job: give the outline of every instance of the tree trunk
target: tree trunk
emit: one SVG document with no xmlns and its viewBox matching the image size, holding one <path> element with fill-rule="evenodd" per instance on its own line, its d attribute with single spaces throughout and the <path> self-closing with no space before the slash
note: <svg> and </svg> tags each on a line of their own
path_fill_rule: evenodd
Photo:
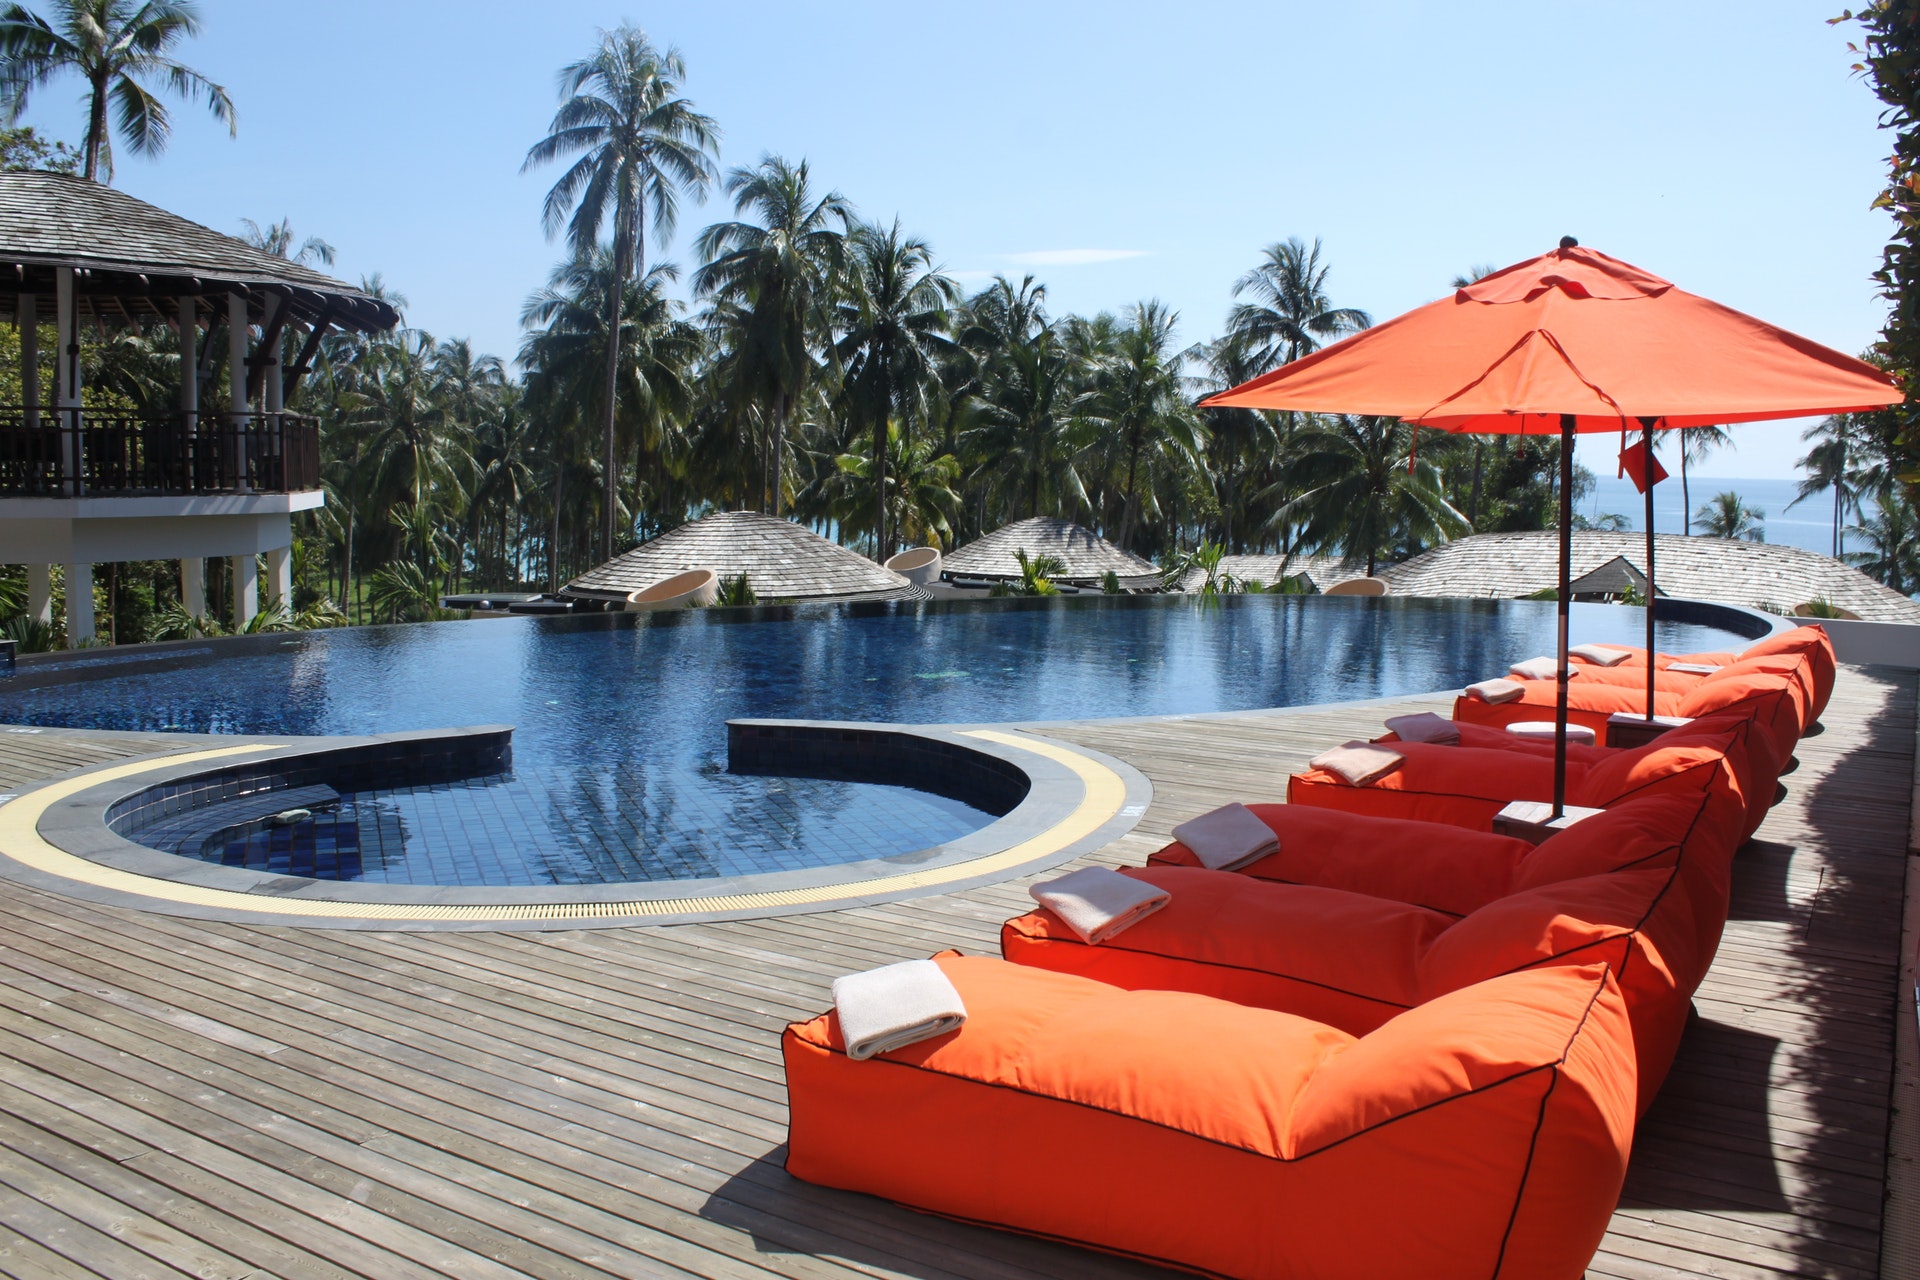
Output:
<svg viewBox="0 0 1920 1280">
<path fill-rule="evenodd" d="M 777 400 L 773 429 L 771 456 L 771 513 L 776 519 L 782 515 L 784 480 L 784 450 L 787 420 L 790 408 L 784 392 Z"/>
<path fill-rule="evenodd" d="M 603 414 L 603 463 L 605 467 L 601 529 L 602 562 L 611 559 L 614 552 L 619 467 L 615 449 L 616 404 L 621 348 L 622 295 L 632 266 L 632 247 L 628 227 L 634 215 L 630 210 L 616 210 L 614 237 L 614 262 L 606 306 L 608 339 Z"/>
<path fill-rule="evenodd" d="M 1477 530 L 1482 487 L 1483 464 L 1485 445 L 1484 441 L 1476 440 L 1474 447 L 1474 468 L 1468 516 L 1468 523 Z"/>
<path fill-rule="evenodd" d="M 549 544 L 549 592 L 557 593 L 560 583 L 560 522 L 563 496 L 565 463 L 561 460 L 556 469 L 553 501 L 552 534 Z"/>
<path fill-rule="evenodd" d="M 107 139 L 108 119 L 107 100 L 109 85 L 104 74 L 91 81 L 88 130 L 85 143 L 84 174 L 88 179 L 98 181 L 100 164 Z"/>
<path fill-rule="evenodd" d="M 1679 433 L 1680 439 L 1679 461 L 1683 500 L 1683 530 L 1688 537 L 1693 534 L 1693 518 L 1690 500 L 1688 474 L 1686 429 L 1682 428 Z"/>
<path fill-rule="evenodd" d="M 1835 484 L 1833 554 L 1836 560 L 1841 559 L 1842 545 L 1841 527 L 1842 511 L 1842 498 L 1841 481 L 1837 479 Z"/>
</svg>

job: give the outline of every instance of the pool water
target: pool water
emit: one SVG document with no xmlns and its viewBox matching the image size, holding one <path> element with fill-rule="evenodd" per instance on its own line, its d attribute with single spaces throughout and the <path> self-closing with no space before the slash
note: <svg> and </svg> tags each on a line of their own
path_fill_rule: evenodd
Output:
<svg viewBox="0 0 1920 1280">
<path fill-rule="evenodd" d="M 489 723 L 515 726 L 511 772 L 444 785 L 351 793 L 304 824 L 217 832 L 188 824 L 138 834 L 145 843 L 213 861 L 302 875 L 404 883 L 501 885 L 697 879 L 826 866 L 917 850 L 955 838 L 991 820 L 982 811 L 918 790 L 822 780 L 736 776 L 726 772 L 726 719 L 764 717 L 932 723 L 1020 721 L 1211 712 L 1383 697 L 1457 687 L 1554 648 L 1554 605 L 1545 602 L 1254 596 L 1077 597 L 1046 600 L 897 603 L 566 618 L 514 618 L 339 630 L 74 657 L 0 683 L 0 723 L 243 734 L 363 734 Z M 1643 643 L 1643 612 L 1618 606 L 1574 605 L 1576 641 Z M 1669 652 L 1737 648 L 1746 642 L 1712 627 L 1660 622 L 1656 642 Z"/>
</svg>

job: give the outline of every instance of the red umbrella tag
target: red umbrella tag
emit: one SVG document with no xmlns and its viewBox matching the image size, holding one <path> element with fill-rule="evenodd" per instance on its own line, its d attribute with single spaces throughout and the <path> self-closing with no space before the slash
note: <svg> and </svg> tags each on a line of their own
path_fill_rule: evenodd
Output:
<svg viewBox="0 0 1920 1280">
<path fill-rule="evenodd" d="M 1635 485 L 1636 491 L 1643 494 L 1647 492 L 1649 482 L 1644 474 L 1644 448 L 1637 443 L 1623 450 L 1619 459 L 1620 466 Z M 1668 478 L 1668 474 L 1656 456 L 1653 460 L 1653 474 L 1651 482 L 1656 484 Z"/>
</svg>

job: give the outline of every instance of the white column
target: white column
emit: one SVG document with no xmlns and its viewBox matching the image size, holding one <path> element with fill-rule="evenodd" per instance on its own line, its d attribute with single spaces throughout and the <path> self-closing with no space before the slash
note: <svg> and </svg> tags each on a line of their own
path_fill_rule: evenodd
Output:
<svg viewBox="0 0 1920 1280">
<path fill-rule="evenodd" d="M 204 618 L 207 614 L 205 574 L 205 560 L 199 557 L 191 557 L 181 560 L 181 591 L 183 606 L 189 615 L 196 618 Z"/>
<path fill-rule="evenodd" d="M 270 550 L 266 553 L 268 570 L 268 597 L 270 605 L 277 605 L 290 615 L 293 611 L 292 562 L 290 546 Z"/>
<path fill-rule="evenodd" d="M 242 631 L 258 615 L 258 564 L 254 553 L 230 557 L 233 605 L 232 624 L 235 631 Z"/>
<path fill-rule="evenodd" d="M 85 491 L 81 475 L 81 447 L 78 411 L 81 399 L 81 377 L 73 268 L 56 267 L 57 352 L 56 357 L 56 403 L 61 411 L 57 416 L 60 431 L 63 474 L 62 492 L 78 496 Z"/>
<path fill-rule="evenodd" d="M 45 625 L 51 625 L 53 619 L 51 581 L 51 566 L 46 564 L 28 564 L 27 568 L 28 590 L 28 617 Z"/>
<path fill-rule="evenodd" d="M 32 294 L 23 293 L 18 296 L 17 320 L 21 349 L 22 402 L 27 409 L 26 426 L 30 429 L 38 425 L 41 394 L 37 297 Z"/>
<path fill-rule="evenodd" d="M 245 430 L 248 409 L 246 360 L 248 352 L 249 332 L 247 306 L 244 295 L 230 292 L 228 302 L 228 367 L 230 383 L 229 408 L 232 414 L 231 438 L 234 470 L 233 483 L 236 492 L 248 492 Z"/>
<path fill-rule="evenodd" d="M 70 563 L 65 566 L 66 613 L 68 648 L 76 648 L 95 637 L 95 625 L 93 586 L 93 566 L 89 563 Z"/>
</svg>

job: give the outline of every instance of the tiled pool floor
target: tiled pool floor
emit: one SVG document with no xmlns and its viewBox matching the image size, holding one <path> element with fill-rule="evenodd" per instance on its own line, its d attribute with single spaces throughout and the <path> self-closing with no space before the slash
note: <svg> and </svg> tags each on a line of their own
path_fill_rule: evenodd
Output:
<svg viewBox="0 0 1920 1280">
<path fill-rule="evenodd" d="M 730 775 L 716 760 L 693 767 L 633 768 L 597 772 L 535 767 L 448 783 L 342 794 L 337 807 L 283 827 L 255 821 L 238 826 L 203 809 L 169 818 L 128 835 L 150 847 L 229 866 L 296 876 L 382 883 L 474 886 L 572 884 L 697 879 L 797 870 L 888 856 L 949 841 L 992 821 L 992 815 L 953 800 L 907 788 L 808 779 Z"/>
</svg>

